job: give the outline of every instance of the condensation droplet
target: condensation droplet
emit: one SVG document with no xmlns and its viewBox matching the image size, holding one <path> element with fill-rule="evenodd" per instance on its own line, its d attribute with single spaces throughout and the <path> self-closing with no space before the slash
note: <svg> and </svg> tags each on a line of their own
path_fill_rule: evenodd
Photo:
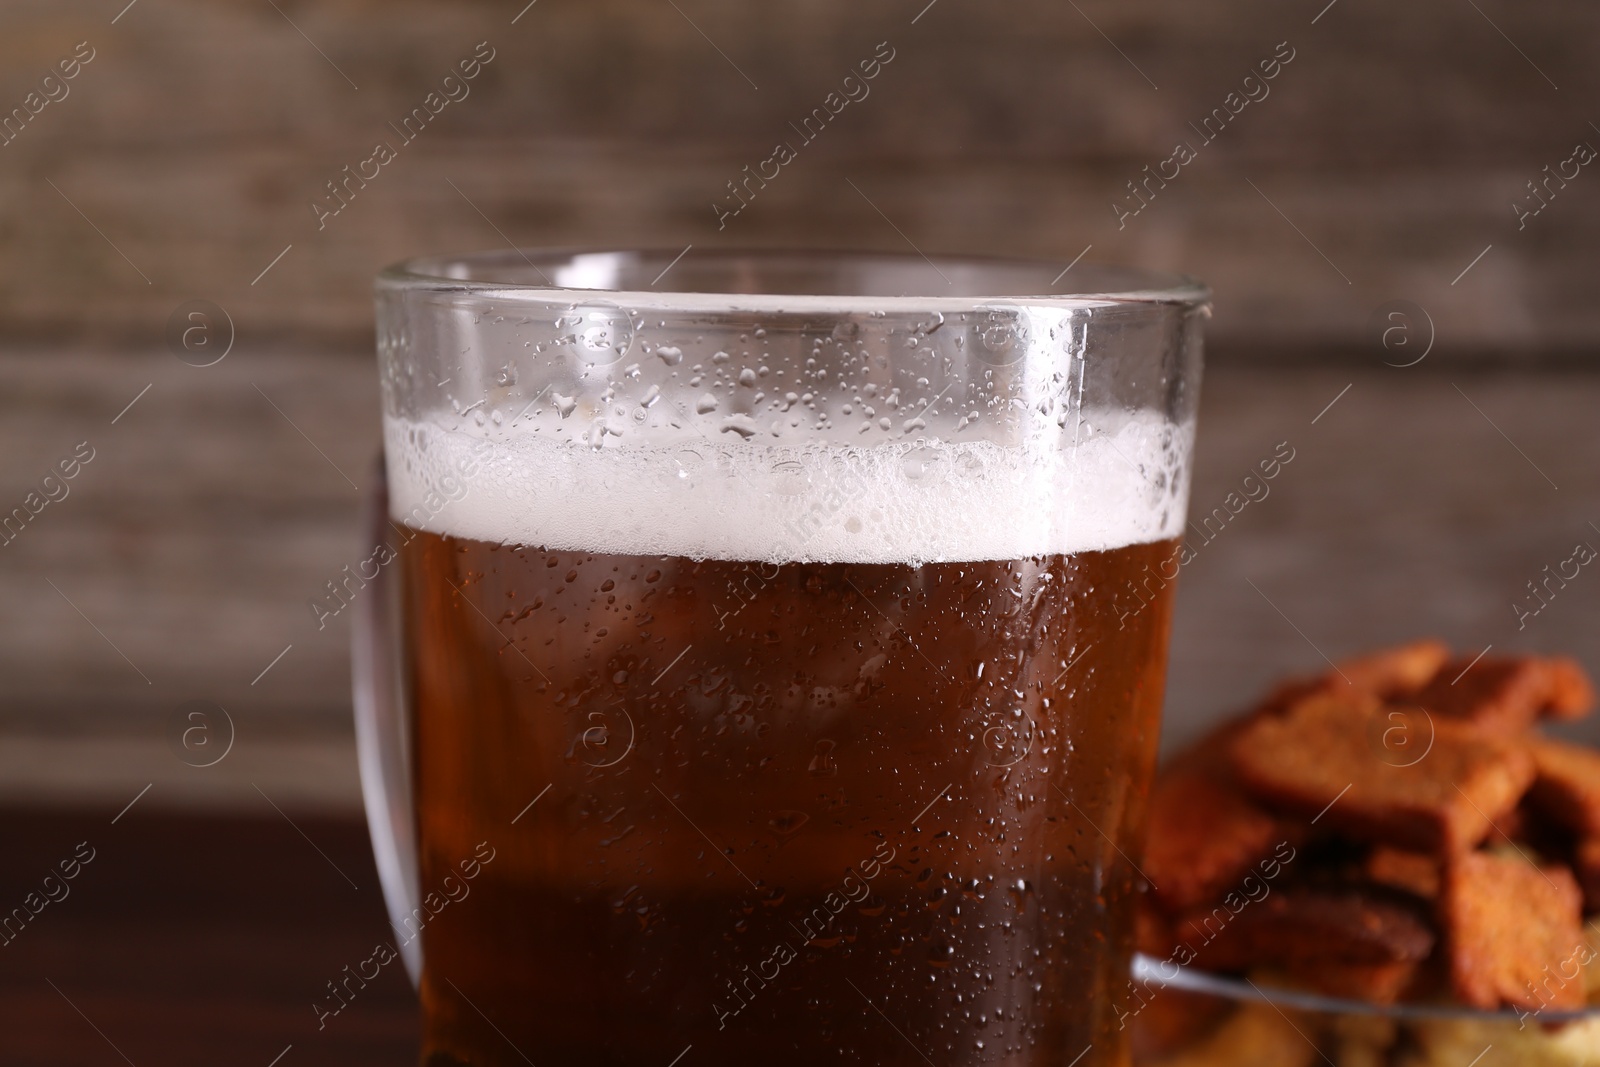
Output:
<svg viewBox="0 0 1600 1067">
<path fill-rule="evenodd" d="M 604 365 L 616 362 L 631 349 L 634 337 L 632 321 L 621 309 L 601 305 L 577 308 L 569 320 L 572 324 L 572 330 L 567 339 L 580 359 L 591 365 Z"/>
<path fill-rule="evenodd" d="M 722 432 L 733 432 L 746 439 L 755 435 L 758 431 L 759 427 L 751 416 L 742 413 L 738 413 L 729 416 L 725 419 L 720 428 Z"/>
<path fill-rule="evenodd" d="M 778 837 L 781 844 L 787 842 L 797 835 L 809 820 L 809 814 L 796 810 L 785 810 L 777 813 L 773 818 L 768 821 L 769 826 Z"/>
<path fill-rule="evenodd" d="M 816 742 L 814 755 L 808 766 L 808 773 L 817 777 L 834 777 L 837 773 L 837 766 L 832 754 L 837 743 L 829 739 L 822 739 Z"/>
</svg>

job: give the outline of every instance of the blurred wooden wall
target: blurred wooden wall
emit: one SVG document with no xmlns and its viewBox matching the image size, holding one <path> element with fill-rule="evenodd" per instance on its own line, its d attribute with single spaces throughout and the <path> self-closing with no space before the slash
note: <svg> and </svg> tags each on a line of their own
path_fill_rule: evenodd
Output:
<svg viewBox="0 0 1600 1067">
<path fill-rule="evenodd" d="M 1600 221 L 1600 177 L 1585 168 L 1520 230 L 1511 203 L 1583 141 L 1600 146 L 1594 101 L 1600 9 L 1569 0 L 1522 7 L 1499 0 L 1227 0 L 1213 3 L 1010 0 L 795 0 L 757 5 L 705 0 L 488 0 L 447 4 L 395 0 L 11 0 L 0 11 L 0 108 L 16 107 L 56 60 L 87 40 L 96 56 L 0 155 L 0 335 L 52 340 L 93 336 L 158 343 L 166 317 L 181 299 L 207 297 L 229 309 L 243 337 L 362 342 L 369 335 L 368 279 L 379 265 L 418 252 L 523 244 L 699 246 L 767 244 L 904 247 L 896 227 L 921 249 L 1026 255 L 1066 263 L 1092 243 L 1089 258 L 1183 268 L 1217 287 L 1216 352 L 1351 351 L 1380 303 L 1407 298 L 1429 310 L 1448 355 L 1572 355 L 1600 334 L 1590 278 Z M 347 164 L 354 166 L 481 41 L 495 54 L 471 86 L 320 232 L 310 206 Z M 754 165 L 884 40 L 896 58 L 724 231 L 711 206 L 746 164 Z M 1147 207 L 1119 230 L 1111 204 L 1198 126 L 1283 41 L 1295 58 Z"/>
<path fill-rule="evenodd" d="M 356 521 L 379 431 L 368 292 L 374 271 L 404 255 L 502 245 L 821 245 L 1026 255 L 1066 265 L 1079 255 L 1191 271 L 1216 288 L 1194 502 L 1207 508 L 1283 439 L 1309 458 L 1184 578 L 1174 635 L 1168 736 L 1179 737 L 1283 671 L 1322 662 L 1284 614 L 1332 656 L 1429 631 L 1458 644 L 1600 652 L 1592 600 L 1572 595 L 1537 633 L 1508 632 L 1509 605 L 1542 566 L 1569 553 L 1595 496 L 1594 377 L 1522 368 L 1588 362 L 1600 330 L 1595 288 L 1600 176 L 1584 165 L 1520 231 L 1511 203 L 1583 141 L 1600 146 L 1595 55 L 1600 9 L 1568 0 L 1520 7 L 1503 0 L 1229 0 L 1208 4 L 1095 0 L 812 0 L 742 5 L 720 0 L 395 0 L 7 0 L 0 10 L 0 513 L 16 506 L 79 441 L 98 450 L 71 488 L 0 552 L 0 794 L 95 797 L 117 807 L 150 782 L 153 802 L 355 805 L 357 794 L 349 736 L 348 617 L 318 629 L 306 601 L 365 552 Z M 483 41 L 494 59 L 320 229 L 312 208 L 347 165 L 355 167 Z M 712 205 L 836 90 L 885 41 L 894 58 L 724 229 Z M 163 328 L 179 302 L 204 298 L 222 305 L 238 327 L 233 353 L 214 368 L 188 367 L 169 354 Z M 218 767 L 195 769 L 173 748 L 190 700 L 226 707 L 240 742 Z M 1412 300 L 1431 316 L 1438 342 L 1422 367 L 1394 370 L 1418 349 L 1382 353 L 1368 333 L 1375 308 Z M 1112 205 L 1182 140 L 1200 153 L 1120 228 Z M 1195 130 L 1264 60 L 1294 54 L 1208 145 Z M 94 56 L 63 84 L 39 82 L 83 42 Z"/>
</svg>

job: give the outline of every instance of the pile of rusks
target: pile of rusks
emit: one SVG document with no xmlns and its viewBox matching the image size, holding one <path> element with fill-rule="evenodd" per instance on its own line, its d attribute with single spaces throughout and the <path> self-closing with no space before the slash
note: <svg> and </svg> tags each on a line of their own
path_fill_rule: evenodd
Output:
<svg viewBox="0 0 1600 1067">
<path fill-rule="evenodd" d="M 1600 1018 L 1572 1020 L 1600 991 L 1600 926 L 1591 917 L 1600 910 L 1600 751 L 1554 740 L 1539 730 L 1542 721 L 1581 719 L 1594 703 L 1593 687 L 1578 664 L 1562 658 L 1452 658 L 1444 644 L 1425 640 L 1341 663 L 1324 675 L 1289 682 L 1182 753 L 1159 775 L 1151 800 L 1137 947 L 1165 963 L 1247 978 L 1261 989 L 1285 987 L 1382 1005 L 1411 1002 L 1502 1012 L 1500 1020 L 1466 1018 L 1400 1023 L 1389 1015 L 1296 1013 L 1267 1002 L 1239 1006 L 1166 988 L 1146 995 L 1134 1022 L 1140 1059 L 1162 1064 L 1446 1064 L 1485 1067 L 1498 1063 L 1600 1065 Z"/>
</svg>

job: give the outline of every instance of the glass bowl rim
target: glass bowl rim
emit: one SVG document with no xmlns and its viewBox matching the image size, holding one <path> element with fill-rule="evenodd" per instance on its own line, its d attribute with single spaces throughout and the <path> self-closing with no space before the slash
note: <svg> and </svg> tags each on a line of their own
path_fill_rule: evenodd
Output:
<svg viewBox="0 0 1600 1067">
<path fill-rule="evenodd" d="M 1270 985 L 1259 985 L 1251 979 L 1218 974 L 1190 966 L 1183 966 L 1142 953 L 1134 953 L 1131 970 L 1133 980 L 1237 1002 L 1254 1002 L 1320 1014 L 1374 1016 L 1411 1020 L 1436 1019 L 1461 1019 L 1485 1022 L 1535 1022 L 1564 1023 L 1600 1018 L 1600 1006 L 1592 1005 L 1579 1009 L 1523 1011 L 1513 1008 L 1487 1010 L 1449 1003 L 1406 1002 L 1380 1003 Z"/>
</svg>

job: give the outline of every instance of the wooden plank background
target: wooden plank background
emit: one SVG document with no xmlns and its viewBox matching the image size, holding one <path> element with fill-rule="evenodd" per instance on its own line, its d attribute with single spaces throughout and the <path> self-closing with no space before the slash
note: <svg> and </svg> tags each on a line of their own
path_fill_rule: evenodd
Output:
<svg viewBox="0 0 1600 1067">
<path fill-rule="evenodd" d="M 13 921 L 0 980 L 0 1020 L 7 1064 L 102 1067 L 117 1063 L 204 1067 L 220 1063 L 266 1067 L 291 1045 L 281 1064 L 311 1067 L 417 1063 L 419 1027 L 416 997 L 401 967 L 386 967 L 319 1029 L 315 1005 L 328 995 L 327 984 L 370 957 L 376 944 L 396 937 L 387 925 L 367 837 L 357 819 L 284 818 L 268 809 L 258 815 L 160 812 L 145 799 L 112 824 L 127 799 L 105 809 L 0 808 L 0 844 L 7 861 L 0 873 L 0 893 L 20 903 L 67 857 L 93 856 L 46 906 L 20 930 Z"/>
<path fill-rule="evenodd" d="M 0 9 L 0 119 L 83 41 L 95 55 L 0 151 L 0 506 L 10 507 L 81 440 L 98 450 L 71 489 L 0 555 L 0 796 L 124 800 L 152 782 L 151 802 L 264 808 L 261 790 L 287 806 L 353 809 L 358 799 L 349 735 L 347 620 L 315 631 L 305 600 L 361 551 L 355 518 L 378 436 L 368 288 L 375 269 L 407 254 L 500 245 L 823 245 L 975 252 L 1130 262 L 1195 272 L 1217 290 L 1194 503 L 1214 501 L 1279 440 L 1306 441 L 1303 460 L 1182 578 L 1169 706 L 1175 738 L 1285 669 L 1321 663 L 1278 607 L 1331 655 L 1426 631 L 1468 646 L 1568 648 L 1600 668 L 1594 593 L 1578 587 L 1527 633 L 1511 631 L 1511 600 L 1595 520 L 1599 380 L 1588 374 L 1600 329 L 1594 285 L 1600 178 L 1584 168 L 1520 231 L 1511 203 L 1583 141 L 1597 145 L 1600 9 L 1567 0 L 1517 8 L 1500 0 L 1135 2 L 807 0 L 755 6 L 719 0 L 394 0 L 12 0 Z M 347 164 L 353 165 L 482 41 L 495 51 L 462 100 L 451 103 L 322 229 L 310 206 Z M 711 205 L 886 40 L 894 60 L 723 230 Z M 1295 58 L 1122 229 L 1110 205 L 1224 99 L 1283 41 Z M 189 368 L 165 351 L 162 328 L 176 305 L 193 297 L 218 301 L 237 324 L 235 350 L 217 367 Z M 171 714 L 184 700 L 213 700 L 234 716 L 239 742 L 224 764 L 197 771 L 171 753 Z M 1438 328 L 1434 353 L 1410 373 L 1383 367 L 1369 333 L 1374 308 L 1398 298 L 1420 303 Z M 1352 390 L 1314 426 L 1310 420 L 1348 384 Z"/>
<path fill-rule="evenodd" d="M 1285 348 L 1357 352 L 1373 308 L 1392 298 L 1418 301 L 1438 323 L 1442 356 L 1581 355 L 1600 332 L 1600 311 L 1589 295 L 1600 202 L 1585 168 L 1519 231 L 1511 202 L 1583 140 L 1600 145 L 1591 117 L 1600 9 L 1570 0 L 1520 7 L 1499 1 L 1227 0 L 1223 3 L 973 0 L 803 0 L 754 6 L 722 0 L 476 0 L 456 4 L 395 0 L 13 0 L 0 13 L 0 107 L 15 107 L 58 59 L 86 40 L 96 56 L 0 155 L 0 337 L 156 339 L 169 311 L 185 297 L 216 299 L 250 338 L 367 338 L 369 277 L 380 264 L 417 252 L 521 244 L 904 246 L 887 219 L 921 249 L 1029 255 L 1066 263 L 1092 243 L 1091 258 L 1187 269 L 1217 286 L 1216 350 L 1274 357 Z M 320 232 L 310 205 L 346 164 L 355 165 L 481 41 L 496 58 Z M 711 206 L 746 164 L 756 164 L 885 40 L 894 61 L 723 231 Z M 1119 229 L 1111 204 L 1195 129 L 1283 41 L 1295 58 L 1145 209 Z M 1451 282 L 1488 245 L 1493 247 L 1457 285 Z M 293 247 L 264 278 L 250 283 L 288 245 Z"/>
</svg>

